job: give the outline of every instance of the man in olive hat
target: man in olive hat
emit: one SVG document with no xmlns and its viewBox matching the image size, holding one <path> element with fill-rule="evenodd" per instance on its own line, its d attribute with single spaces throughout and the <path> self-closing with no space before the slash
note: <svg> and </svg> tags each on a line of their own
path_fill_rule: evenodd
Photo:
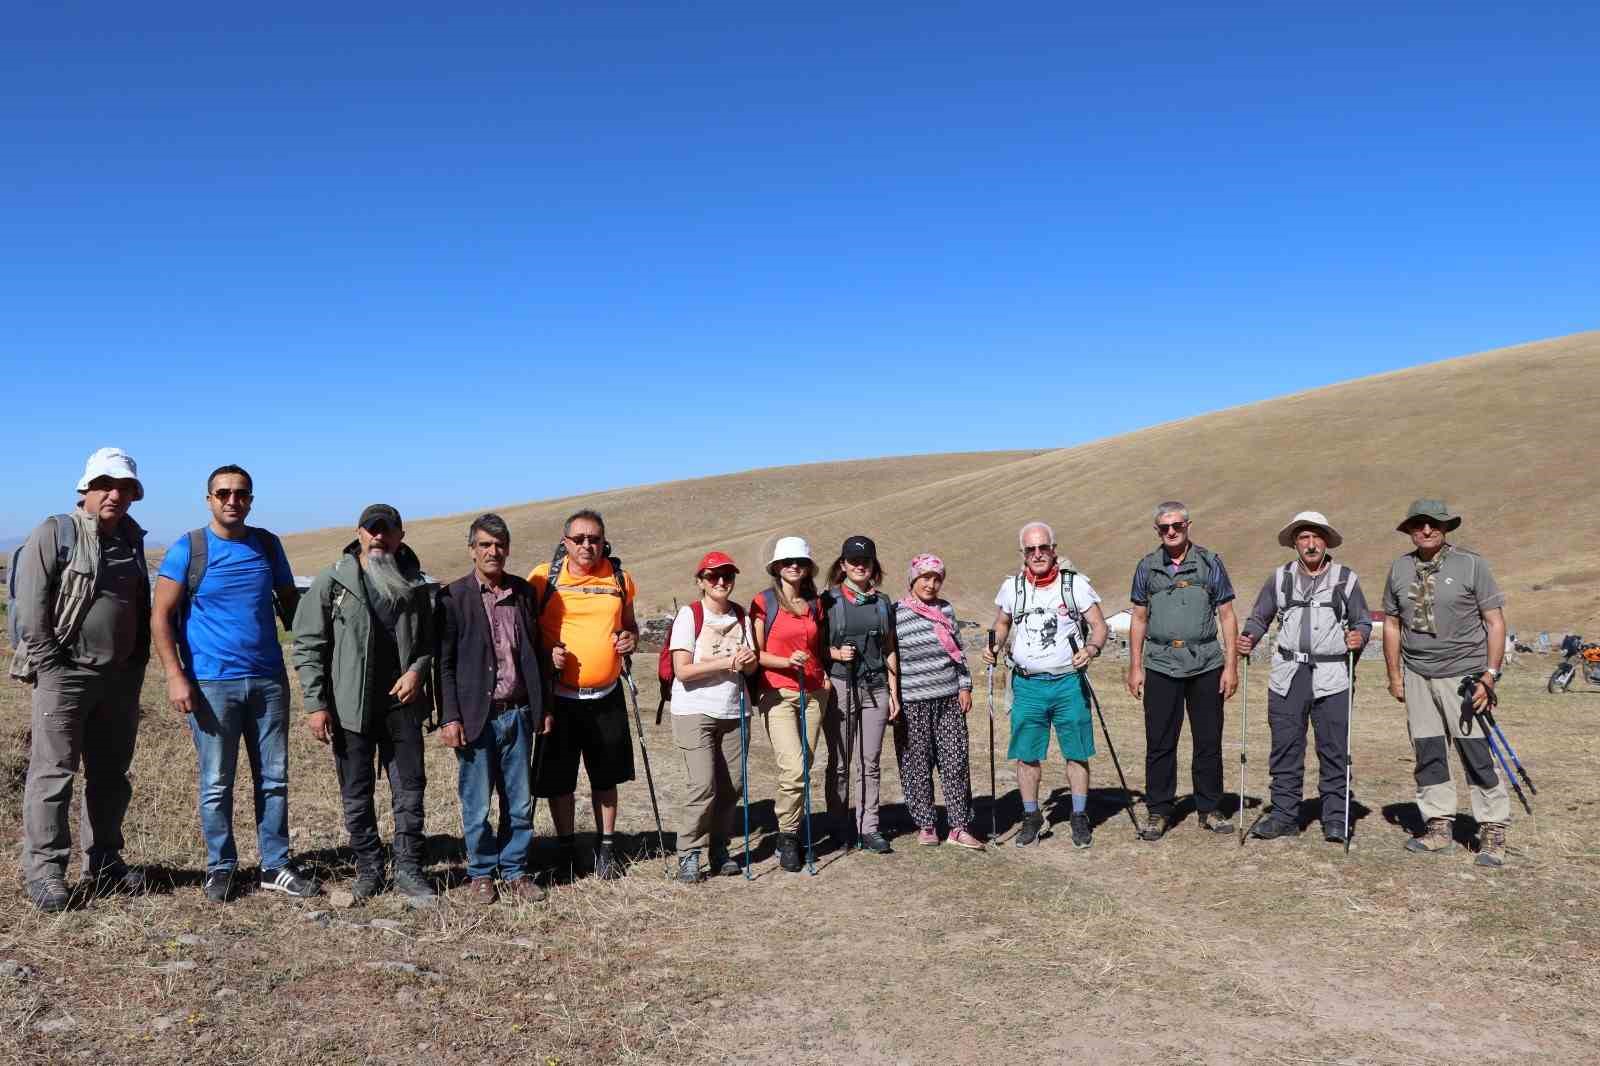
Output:
<svg viewBox="0 0 1600 1066">
<path fill-rule="evenodd" d="M 1390 694 L 1405 704 L 1416 761 L 1417 804 L 1426 822 L 1426 832 L 1405 844 L 1408 851 L 1422 855 L 1454 851 L 1453 821 L 1458 797 L 1448 761 L 1449 742 L 1453 740 L 1470 781 L 1473 813 L 1480 827 L 1478 866 L 1503 866 L 1510 802 L 1507 787 L 1496 772 L 1488 742 L 1480 730 L 1469 737 L 1461 728 L 1461 687 L 1471 678 L 1474 707 L 1486 706 L 1500 676 L 1505 641 L 1504 596 L 1482 557 L 1445 539 L 1462 521 L 1441 499 L 1414 500 L 1397 529 L 1410 537 L 1415 549 L 1393 562 L 1385 588 L 1382 608 L 1389 619 L 1382 634 Z"/>
<path fill-rule="evenodd" d="M 1268 816 L 1257 823 L 1250 835 L 1264 839 L 1298 835 L 1304 772 L 1307 719 L 1315 732 L 1319 771 L 1320 816 L 1325 840 L 1343 844 L 1346 837 L 1346 794 L 1350 684 L 1347 655 L 1362 648 L 1371 635 L 1370 611 L 1353 569 L 1334 562 L 1328 550 L 1342 545 L 1342 537 L 1321 512 L 1301 511 L 1279 532 L 1279 545 L 1293 549 L 1297 558 L 1274 569 L 1260 590 L 1237 644 L 1241 655 L 1248 655 L 1278 617 L 1280 622 L 1269 680 L 1268 718 L 1271 735 L 1272 806 Z"/>
</svg>

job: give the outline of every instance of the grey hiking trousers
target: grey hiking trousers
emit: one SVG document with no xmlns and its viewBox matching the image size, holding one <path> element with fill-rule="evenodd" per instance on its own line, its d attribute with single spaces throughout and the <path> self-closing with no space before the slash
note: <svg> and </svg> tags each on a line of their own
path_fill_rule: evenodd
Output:
<svg viewBox="0 0 1600 1066">
<path fill-rule="evenodd" d="M 1319 772 L 1320 819 L 1324 827 L 1344 830 L 1346 773 L 1350 755 L 1347 743 L 1349 716 L 1349 689 L 1319 698 L 1313 697 L 1312 665 L 1303 663 L 1293 676 L 1287 694 L 1268 693 L 1268 717 L 1271 736 L 1270 768 L 1273 815 L 1288 820 L 1297 820 L 1303 792 L 1307 720 L 1314 733 Z M 1318 664 L 1315 669 L 1346 671 L 1344 663 Z"/>
<path fill-rule="evenodd" d="M 33 686 L 31 715 L 32 739 L 23 803 L 24 843 L 22 862 L 24 879 L 29 882 L 50 875 L 65 877 L 71 848 L 70 819 L 75 775 L 81 762 L 84 780 L 79 835 L 86 870 L 94 869 L 124 848 L 122 825 L 133 791 L 128 775 L 134 753 L 139 720 L 139 697 L 147 665 L 141 660 L 119 667 L 100 668 L 55 663 L 39 666 Z"/>
</svg>

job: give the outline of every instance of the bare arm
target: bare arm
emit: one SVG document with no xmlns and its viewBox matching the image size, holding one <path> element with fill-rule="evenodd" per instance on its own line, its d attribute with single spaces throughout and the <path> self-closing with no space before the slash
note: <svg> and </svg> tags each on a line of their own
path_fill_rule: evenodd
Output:
<svg viewBox="0 0 1600 1066">
<path fill-rule="evenodd" d="M 1219 686 L 1224 700 L 1229 699 L 1237 691 L 1238 681 L 1238 624 L 1232 600 L 1219 606 L 1217 613 L 1219 628 L 1219 635 L 1224 648 L 1224 658 Z"/>
<path fill-rule="evenodd" d="M 183 585 L 169 577 L 159 577 L 156 584 L 152 617 L 152 638 L 164 668 L 170 702 L 175 710 L 182 714 L 192 714 L 195 694 L 193 685 L 182 663 L 176 639 L 176 622 L 186 591 Z"/>
<path fill-rule="evenodd" d="M 1389 691 L 1394 698 L 1404 702 L 1404 685 L 1401 652 L 1401 636 L 1400 627 L 1402 623 L 1399 615 L 1387 615 L 1385 621 L 1382 635 L 1384 656 L 1388 678 Z"/>
<path fill-rule="evenodd" d="M 1142 698 L 1144 683 L 1144 670 L 1142 660 L 1143 646 L 1148 630 L 1148 606 L 1135 604 L 1130 607 L 1129 662 L 1126 679 L 1126 686 L 1130 694 L 1136 699 Z"/>
</svg>

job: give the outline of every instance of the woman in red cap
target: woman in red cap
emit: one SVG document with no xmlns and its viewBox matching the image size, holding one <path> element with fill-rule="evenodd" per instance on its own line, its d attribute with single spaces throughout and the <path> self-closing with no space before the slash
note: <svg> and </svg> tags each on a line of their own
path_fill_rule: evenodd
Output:
<svg viewBox="0 0 1600 1066">
<path fill-rule="evenodd" d="M 694 884 L 709 874 L 737 875 L 742 869 L 728 851 L 743 783 L 732 776 L 740 767 L 740 719 L 747 676 L 755 671 L 758 657 L 746 613 L 731 600 L 738 568 L 726 553 L 711 550 L 702 558 L 695 573 L 701 600 L 680 608 L 668 638 L 674 673 L 670 698 L 674 742 L 684 760 L 686 781 L 678 832 L 678 881 Z M 701 866 L 702 850 L 708 852 L 709 868 Z"/>
</svg>

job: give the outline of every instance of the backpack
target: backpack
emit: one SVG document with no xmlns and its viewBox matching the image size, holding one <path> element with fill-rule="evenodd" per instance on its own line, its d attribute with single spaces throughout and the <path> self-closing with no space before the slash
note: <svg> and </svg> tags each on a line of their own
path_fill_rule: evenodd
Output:
<svg viewBox="0 0 1600 1066">
<path fill-rule="evenodd" d="M 782 609 L 774 589 L 767 587 L 758 594 L 757 599 L 762 605 L 767 627 L 767 638 L 771 633 L 771 620 L 775 618 Z M 806 599 L 808 615 L 816 621 L 820 632 L 825 632 L 827 625 L 826 613 L 822 608 L 820 596 Z M 752 620 L 752 636 L 754 626 Z"/>
<path fill-rule="evenodd" d="M 185 582 L 186 596 L 186 611 L 191 609 L 196 594 L 208 568 L 208 541 L 205 528 L 188 531 L 187 538 L 190 553 Z M 276 558 L 282 558 L 287 561 L 279 538 L 269 531 L 259 527 L 247 527 L 248 533 L 256 537 L 266 557 L 270 572 Z M 288 604 L 279 597 L 275 586 L 272 595 L 275 614 L 286 630 L 293 630 L 293 615 Z"/>
<path fill-rule="evenodd" d="M 656 723 L 660 724 L 663 708 L 670 702 L 672 684 L 675 678 L 675 665 L 669 630 L 669 636 L 663 643 L 658 662 L 658 678 L 660 695 L 656 712 Z M 705 617 L 703 603 L 697 599 L 690 603 L 693 625 L 693 635 L 696 640 L 703 629 Z M 730 603 L 731 607 L 738 626 L 743 630 L 746 622 L 744 609 L 736 603 Z"/>
<path fill-rule="evenodd" d="M 1337 621 L 1347 628 L 1348 624 L 1347 598 L 1355 580 L 1354 570 L 1334 562 L 1335 571 L 1331 574 L 1332 593 L 1329 601 L 1319 602 L 1312 599 L 1295 599 L 1294 594 L 1294 569 L 1297 564 L 1292 562 L 1281 567 L 1281 578 L 1276 590 L 1276 604 L 1280 617 L 1286 608 L 1331 607 Z M 1342 653 L 1335 656 L 1313 656 L 1316 661 L 1343 661 L 1345 657 Z"/>
<path fill-rule="evenodd" d="M 21 647 L 18 613 L 15 606 L 17 598 L 17 577 L 21 555 L 26 546 L 25 540 L 11 555 L 7 579 L 8 593 L 7 619 L 10 644 L 14 650 Z M 77 528 L 73 516 L 69 514 L 58 514 L 51 517 L 56 526 L 58 567 L 65 567 L 71 559 L 77 545 Z"/>
<path fill-rule="evenodd" d="M 1069 633 L 1069 644 L 1074 654 L 1088 641 L 1089 629 L 1087 619 L 1077 607 L 1073 585 L 1077 572 L 1064 567 L 1059 569 L 1059 575 L 1062 603 L 1068 606 L 1068 615 L 1076 632 L 1076 642 L 1071 641 Z M 1014 578 L 1013 601 L 1011 620 L 1013 626 L 1019 625 L 1025 613 L 1022 609 L 1026 590 L 1031 582 L 1027 581 L 1025 573 L 1018 573 Z"/>
<path fill-rule="evenodd" d="M 879 632 L 880 650 L 881 651 L 882 634 L 892 633 L 894 629 L 894 620 L 892 616 L 893 606 L 891 600 L 880 590 L 875 590 L 876 599 L 875 604 L 880 626 Z M 832 625 L 831 618 L 833 605 L 846 602 L 842 591 L 835 597 L 833 587 L 821 592 L 820 597 L 830 619 L 830 630 Z"/>
</svg>

